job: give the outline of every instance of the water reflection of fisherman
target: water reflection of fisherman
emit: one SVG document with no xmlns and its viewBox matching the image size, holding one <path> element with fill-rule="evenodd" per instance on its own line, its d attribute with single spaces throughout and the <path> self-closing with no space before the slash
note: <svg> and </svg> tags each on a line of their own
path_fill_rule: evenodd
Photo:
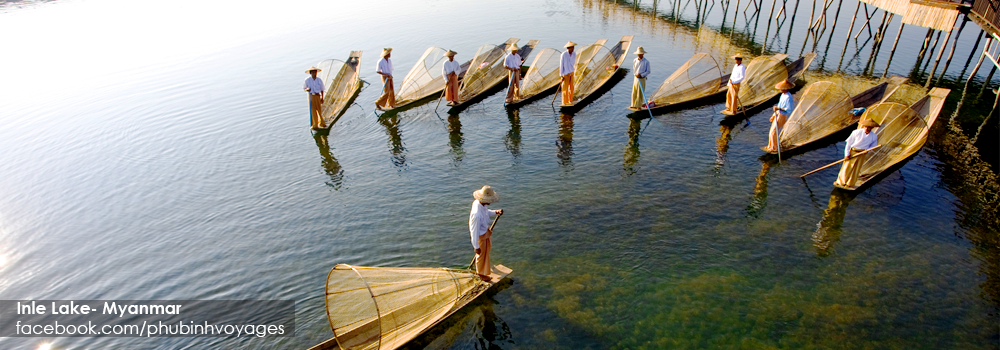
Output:
<svg viewBox="0 0 1000 350">
<path fill-rule="evenodd" d="M 520 94 L 519 88 L 521 76 L 521 66 L 523 62 L 522 58 L 518 53 L 518 45 L 511 43 L 507 49 L 511 52 L 504 58 L 504 66 L 508 71 L 508 83 L 507 94 L 505 100 L 506 103 L 510 103 L 519 98 Z"/>
<path fill-rule="evenodd" d="M 458 79 L 458 73 L 460 69 L 460 64 L 453 59 L 457 53 L 451 50 L 449 50 L 443 55 L 449 59 L 443 63 L 442 70 L 442 75 L 444 76 L 446 83 L 444 93 L 445 100 L 450 101 L 446 104 L 449 106 L 454 106 L 458 100 L 458 90 L 459 86 Z"/>
<path fill-rule="evenodd" d="M 646 85 L 646 78 L 651 72 L 650 64 L 648 60 L 643 57 L 646 52 L 642 46 L 641 46 L 633 53 L 637 55 L 633 62 L 634 80 L 631 98 L 632 101 L 631 108 L 638 109 L 643 107 L 646 103 L 644 93 Z"/>
<path fill-rule="evenodd" d="M 393 67 L 390 59 L 392 48 L 384 48 L 381 55 L 382 58 L 378 61 L 377 66 L 376 73 L 380 75 L 383 83 L 383 89 L 382 94 L 376 102 L 376 108 L 380 110 L 395 108 L 395 102 L 394 89 L 392 75 Z"/>
<path fill-rule="evenodd" d="M 562 78 L 561 85 L 562 96 L 561 103 L 563 105 L 568 105 L 572 103 L 575 88 L 574 87 L 574 77 L 576 60 L 576 56 L 574 50 L 576 43 L 570 41 L 563 46 L 567 49 L 560 55 L 560 74 Z"/>
<path fill-rule="evenodd" d="M 812 235 L 813 246 L 817 251 L 817 255 L 822 256 L 828 256 L 832 243 L 838 241 L 840 237 L 842 225 L 845 217 L 847 206 L 853 198 L 851 193 L 836 189 L 831 194 L 828 205 L 828 208 L 824 210 L 823 218 L 817 225 L 817 229 Z"/>
<path fill-rule="evenodd" d="M 325 86 L 321 78 L 317 77 L 318 72 L 322 70 L 312 66 L 305 72 L 312 76 L 306 78 L 303 86 L 303 90 L 310 94 L 310 106 L 311 128 L 315 130 L 325 127 L 322 118 L 322 102 L 324 98 Z"/>
<path fill-rule="evenodd" d="M 558 155 L 560 165 L 565 166 L 573 165 L 571 159 L 573 153 L 572 149 L 573 129 L 574 123 L 573 116 L 569 114 L 561 113 L 560 118 L 558 137 L 556 142 L 557 148 L 557 157 Z"/>
<path fill-rule="evenodd" d="M 771 163 L 767 161 L 763 161 L 761 170 L 759 174 L 755 179 L 755 185 L 753 191 L 753 197 L 751 198 L 751 202 L 747 209 L 748 215 L 755 218 L 759 215 L 762 210 L 766 207 L 767 201 L 768 174 L 770 169 Z"/>
<path fill-rule="evenodd" d="M 726 99 L 726 109 L 722 112 L 736 113 L 737 109 L 738 95 L 742 81 L 744 80 L 746 68 L 742 63 L 743 56 L 741 54 L 737 54 L 731 57 L 735 60 L 735 66 L 734 66 L 728 82 L 728 87 Z"/>
<path fill-rule="evenodd" d="M 720 136 L 716 139 L 717 147 L 717 154 L 716 165 L 721 166 L 725 164 L 726 156 L 729 147 L 728 144 L 732 137 L 731 135 L 732 127 L 727 125 L 720 125 Z"/>
<path fill-rule="evenodd" d="M 639 160 L 640 156 L 639 142 L 638 141 L 641 130 L 641 124 L 640 120 L 635 119 L 631 119 L 627 133 L 628 139 L 628 143 L 625 148 L 623 159 L 623 168 L 626 176 L 630 176 L 636 173 L 636 165 Z"/>
<path fill-rule="evenodd" d="M 515 158 L 520 157 L 521 134 L 520 136 L 521 127 L 519 117 L 519 111 L 516 109 L 510 109 L 508 112 L 508 119 L 511 126 L 504 140 L 505 146 Z"/>
<path fill-rule="evenodd" d="M 385 127 L 387 135 L 389 138 L 389 149 L 392 155 L 392 160 L 395 166 L 400 167 L 405 166 L 405 148 L 403 144 L 401 134 L 399 130 L 399 119 L 398 115 L 393 115 L 389 116 L 384 116 L 376 120 Z"/>
<path fill-rule="evenodd" d="M 448 116 L 449 145 L 453 156 L 453 161 L 457 163 L 462 161 L 464 154 L 463 146 L 464 142 L 463 134 L 461 130 L 461 122 L 459 116 L 453 114 Z"/>
<path fill-rule="evenodd" d="M 472 244 L 475 250 L 476 258 L 476 271 L 484 281 L 490 281 L 490 275 L 492 271 L 492 266 L 490 260 L 492 230 L 490 228 L 491 220 L 491 216 L 504 214 L 502 209 L 488 209 L 487 206 L 498 201 L 500 196 L 488 185 L 472 193 L 474 198 L 469 219 L 469 225 Z"/>
<path fill-rule="evenodd" d="M 783 81 L 775 85 L 775 89 L 781 90 L 781 95 L 778 104 L 773 107 L 773 112 L 770 119 L 771 125 L 768 136 L 768 144 L 766 148 L 769 152 L 779 152 L 780 133 L 788 117 L 793 110 L 794 106 L 794 102 L 789 89 L 795 86 L 784 79 Z"/>
<path fill-rule="evenodd" d="M 844 187 L 853 187 L 859 176 L 861 165 L 868 156 L 868 154 L 858 155 L 856 154 L 872 148 L 878 144 L 878 139 L 877 134 L 871 130 L 880 125 L 870 118 L 866 118 L 861 122 L 862 128 L 854 130 L 846 141 L 844 152 L 845 156 L 843 164 L 835 184 Z"/>
<path fill-rule="evenodd" d="M 339 190 L 342 185 L 344 175 L 343 174 L 344 172 L 340 164 L 332 154 L 328 141 L 327 135 L 319 133 L 315 133 L 314 138 L 322 159 L 321 163 L 325 172 L 330 178 L 331 182 L 327 184 L 335 190 Z"/>
</svg>

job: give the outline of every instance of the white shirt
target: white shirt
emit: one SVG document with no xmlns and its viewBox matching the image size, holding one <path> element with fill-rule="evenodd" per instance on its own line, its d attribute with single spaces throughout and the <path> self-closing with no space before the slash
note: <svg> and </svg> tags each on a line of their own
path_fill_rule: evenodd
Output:
<svg viewBox="0 0 1000 350">
<path fill-rule="evenodd" d="M 325 91 L 325 87 L 323 81 L 318 77 L 314 78 L 310 76 L 306 78 L 304 83 L 303 88 L 304 89 L 308 88 L 310 94 L 317 94 Z"/>
<path fill-rule="evenodd" d="M 560 59 L 560 75 L 563 76 L 575 72 L 576 52 L 570 53 L 566 51 L 561 54 Z"/>
<path fill-rule="evenodd" d="M 791 92 L 786 92 L 781 94 L 777 106 L 779 109 L 779 113 L 784 114 L 782 115 L 787 115 L 791 114 L 794 108 L 793 99 Z"/>
<path fill-rule="evenodd" d="M 855 148 L 865 150 L 875 147 L 878 143 L 877 134 L 874 129 L 870 132 L 866 134 L 864 128 L 853 130 L 846 142 L 845 153 L 845 157 L 850 156 L 850 149 Z"/>
<path fill-rule="evenodd" d="M 745 76 L 746 67 L 740 63 L 739 65 L 735 65 L 732 71 L 730 79 L 730 84 L 739 84 L 744 80 Z"/>
<path fill-rule="evenodd" d="M 644 58 L 640 60 L 638 57 L 634 59 L 633 70 L 634 74 L 639 75 L 640 78 L 645 78 L 651 73 L 650 64 L 648 60 Z"/>
<path fill-rule="evenodd" d="M 473 200 L 472 207 L 469 219 L 469 225 L 472 245 L 475 249 L 479 249 L 479 236 L 485 235 L 491 223 L 490 217 L 497 211 L 489 209 L 486 206 L 481 204 L 478 200 Z"/>
<path fill-rule="evenodd" d="M 442 67 L 442 73 L 445 80 L 447 81 L 448 75 L 453 73 L 457 75 L 460 68 L 459 61 L 449 60 L 445 61 Z"/>
<path fill-rule="evenodd" d="M 521 57 L 516 53 L 509 53 L 505 58 L 504 62 L 504 66 L 511 69 L 515 69 L 520 70 L 521 65 L 523 61 Z"/>
<path fill-rule="evenodd" d="M 382 58 L 377 62 L 377 68 L 376 72 L 382 74 L 392 75 L 393 67 L 390 59 Z"/>
</svg>

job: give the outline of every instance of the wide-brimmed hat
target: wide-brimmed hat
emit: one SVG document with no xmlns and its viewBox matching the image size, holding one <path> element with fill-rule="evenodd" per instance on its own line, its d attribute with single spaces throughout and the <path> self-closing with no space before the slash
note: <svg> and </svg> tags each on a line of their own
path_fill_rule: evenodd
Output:
<svg viewBox="0 0 1000 350">
<path fill-rule="evenodd" d="M 499 196 L 489 185 L 485 185 L 480 189 L 473 192 L 474 198 L 478 200 L 482 203 L 493 203 L 499 201 Z"/>
<path fill-rule="evenodd" d="M 646 52 L 642 46 L 639 46 L 635 52 L 633 53 L 636 54 L 645 54 Z"/>
<path fill-rule="evenodd" d="M 391 53 L 392 49 L 391 47 L 389 48 L 384 48 L 381 54 L 381 57 L 385 57 L 386 55 Z"/>
<path fill-rule="evenodd" d="M 444 54 L 444 57 L 452 57 L 456 55 L 457 53 L 455 51 L 449 50 Z"/>
<path fill-rule="evenodd" d="M 795 86 L 794 85 L 786 80 L 783 80 L 783 81 L 775 85 L 775 89 L 781 90 L 786 89 L 790 89 Z"/>
<path fill-rule="evenodd" d="M 519 50 L 519 48 L 516 44 L 512 43 L 505 49 L 509 50 L 513 50 L 515 51 Z"/>
<path fill-rule="evenodd" d="M 564 48 L 575 47 L 577 44 L 571 41 L 568 41 L 564 46 Z"/>
<path fill-rule="evenodd" d="M 740 53 L 738 53 L 732 56 L 731 57 L 735 59 L 742 59 L 743 57 L 744 56 Z"/>
<path fill-rule="evenodd" d="M 311 67 L 304 72 L 309 73 L 313 71 L 321 71 L 321 69 L 317 68 L 314 66 Z"/>
<path fill-rule="evenodd" d="M 866 118 L 861 123 L 863 127 L 873 127 L 871 128 L 879 127 L 879 124 L 872 119 L 870 118 Z"/>
</svg>

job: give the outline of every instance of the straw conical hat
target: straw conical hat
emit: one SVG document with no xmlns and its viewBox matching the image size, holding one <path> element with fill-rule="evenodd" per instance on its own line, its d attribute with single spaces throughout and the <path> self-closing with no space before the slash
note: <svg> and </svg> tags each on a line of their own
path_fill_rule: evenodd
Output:
<svg viewBox="0 0 1000 350">
<path fill-rule="evenodd" d="M 452 57 L 456 55 L 457 53 L 455 51 L 449 50 L 444 54 L 444 57 Z"/>
<path fill-rule="evenodd" d="M 511 50 L 515 51 L 519 50 L 519 47 L 515 44 L 511 43 L 507 48 L 507 50 Z"/>
<path fill-rule="evenodd" d="M 870 118 L 866 118 L 863 122 L 862 120 L 862 126 L 865 127 L 873 127 L 871 128 L 879 127 L 879 125 L 877 122 Z"/>
<path fill-rule="evenodd" d="M 786 80 L 783 80 L 783 81 L 775 85 L 775 89 L 781 90 L 784 89 L 789 89 L 795 86 L 791 83 Z"/>
<path fill-rule="evenodd" d="M 479 190 L 473 192 L 474 198 L 484 203 L 493 203 L 499 200 L 499 196 L 489 185 L 485 185 Z"/>
<path fill-rule="evenodd" d="M 635 52 L 633 53 L 636 54 L 645 54 L 646 52 L 642 46 L 639 46 Z"/>
<path fill-rule="evenodd" d="M 564 48 L 575 47 L 577 44 L 571 41 L 568 41 L 564 46 Z"/>
<path fill-rule="evenodd" d="M 387 55 L 391 53 L 392 49 L 391 47 L 389 48 L 384 48 L 381 54 L 381 57 L 385 57 Z"/>
<path fill-rule="evenodd" d="M 321 71 L 321 69 L 314 67 L 316 66 L 312 66 L 304 72 L 309 73 L 312 71 Z"/>
</svg>

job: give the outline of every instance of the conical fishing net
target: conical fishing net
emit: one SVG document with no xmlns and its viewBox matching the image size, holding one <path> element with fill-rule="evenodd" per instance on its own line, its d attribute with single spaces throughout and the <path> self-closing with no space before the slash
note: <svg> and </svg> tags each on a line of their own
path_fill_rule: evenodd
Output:
<svg viewBox="0 0 1000 350">
<path fill-rule="evenodd" d="M 605 48 L 602 44 L 607 41 L 603 39 L 594 44 L 589 45 L 580 50 L 577 56 L 576 69 L 574 76 L 574 90 L 573 104 L 577 103 L 593 93 L 598 89 L 616 73 L 619 66 L 626 55 L 626 51 L 630 45 L 631 36 L 627 36 L 611 49 Z"/>
<path fill-rule="evenodd" d="M 782 150 L 789 150 L 820 139 L 857 122 L 859 118 L 849 112 L 854 107 L 850 96 L 835 83 L 827 81 L 820 81 L 809 85 L 805 88 L 797 105 L 785 124 L 780 137 Z"/>
<path fill-rule="evenodd" d="M 649 98 L 656 105 L 670 105 L 693 100 L 719 92 L 721 72 L 715 59 L 706 53 L 697 53 L 669 76 L 664 82 Z"/>
<path fill-rule="evenodd" d="M 325 60 L 316 65 L 321 70 L 318 75 L 326 85 L 322 110 L 322 117 L 325 125 L 332 125 L 343 114 L 351 100 L 355 95 L 360 87 L 360 81 L 358 78 L 358 66 L 361 55 L 361 51 L 352 51 L 347 62 L 336 60 Z"/>
<path fill-rule="evenodd" d="M 400 107 L 416 101 L 443 90 L 446 84 L 442 74 L 442 67 L 447 58 L 443 56 L 446 50 L 438 47 L 429 47 L 405 77 L 396 93 L 396 107 Z"/>
<path fill-rule="evenodd" d="M 780 91 L 775 89 L 775 85 L 788 78 L 788 71 L 783 62 L 785 55 L 776 56 L 760 56 L 753 59 L 747 66 L 745 74 L 746 78 L 740 89 L 738 94 L 739 102 L 746 108 L 750 108 L 766 101 L 780 93 Z"/>
<path fill-rule="evenodd" d="M 505 47 L 496 46 L 496 45 L 487 44 L 480 47 L 477 51 L 471 63 L 470 67 L 463 78 L 459 91 L 459 101 L 463 102 L 471 99 L 491 88 L 507 77 L 507 71 L 503 64 L 503 60 L 506 55 Z"/>
<path fill-rule="evenodd" d="M 889 102 L 879 104 L 865 113 L 862 119 L 871 118 L 880 124 L 877 132 L 878 142 L 882 147 L 868 153 L 862 165 L 859 176 L 860 184 L 865 182 L 896 163 L 911 155 L 921 148 L 926 138 L 927 123 L 911 108 L 901 104 Z"/>
<path fill-rule="evenodd" d="M 394 349 L 411 340 L 465 304 L 490 286 L 470 271 L 442 268 L 406 268 L 364 267 L 339 264 L 330 271 L 327 279 L 326 300 L 328 318 L 332 329 L 341 349 Z"/>
<path fill-rule="evenodd" d="M 560 82 L 561 78 L 559 74 L 560 52 L 552 48 L 546 48 L 537 53 L 528 70 L 521 82 L 521 87 L 520 94 L 522 100 L 530 98 L 556 86 Z"/>
</svg>

